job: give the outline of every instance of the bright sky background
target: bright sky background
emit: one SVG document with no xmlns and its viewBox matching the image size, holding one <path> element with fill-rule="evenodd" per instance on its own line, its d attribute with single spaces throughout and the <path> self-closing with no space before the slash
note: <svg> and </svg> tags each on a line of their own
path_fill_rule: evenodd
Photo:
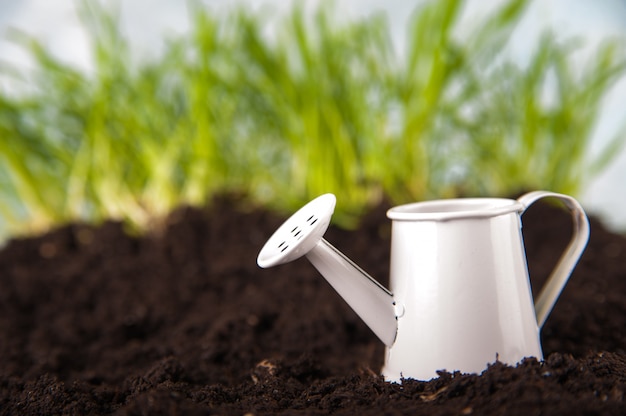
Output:
<svg viewBox="0 0 626 416">
<path fill-rule="evenodd" d="M 0 0 L 0 61 L 9 61 L 28 68 L 28 61 L 24 53 L 7 40 L 8 28 L 18 28 L 42 40 L 57 55 L 89 71 L 89 54 L 88 45 L 74 7 L 77 2 L 73 0 Z M 600 39 L 607 35 L 622 36 L 626 48 L 626 0 L 535 0 L 514 36 L 511 54 L 514 58 L 522 61 L 529 55 L 533 39 L 543 28 L 552 27 L 555 32 L 565 37 L 579 36 L 585 39 L 586 46 L 577 57 L 582 61 Z M 134 0 L 130 1 L 102 0 L 106 4 L 122 4 L 122 27 L 140 52 L 149 55 L 158 53 L 164 38 L 185 32 L 189 27 L 186 1 L 176 0 Z M 581 201 L 588 211 L 602 215 L 607 223 L 618 229 L 626 231 L 626 151 L 615 162 L 589 186 Z M 402 48 L 406 20 L 419 1 L 342 0 L 336 2 L 347 16 L 356 16 L 382 10 L 388 14 L 393 32 L 392 36 L 398 48 Z M 615 132 L 620 124 L 626 122 L 626 79 L 624 79 L 607 98 L 599 128 L 594 138 L 594 144 L 600 145 Z M 468 0 L 462 22 L 471 25 L 477 15 L 488 12 L 489 8 L 502 0 Z M 258 8 L 269 4 L 284 11 L 294 0 L 239 0 L 250 7 Z M 226 0 L 201 0 L 209 7 L 224 8 L 236 2 Z M 314 5 L 320 1 L 307 0 L 307 5 Z"/>
</svg>

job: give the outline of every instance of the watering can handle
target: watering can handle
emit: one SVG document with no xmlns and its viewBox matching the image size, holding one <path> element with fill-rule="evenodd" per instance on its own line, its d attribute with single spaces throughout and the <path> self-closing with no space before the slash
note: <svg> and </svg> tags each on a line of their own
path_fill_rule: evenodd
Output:
<svg viewBox="0 0 626 416">
<path fill-rule="evenodd" d="M 537 322 L 540 329 L 543 326 L 557 299 L 563 289 L 586 246 L 589 236 L 589 223 L 586 215 L 580 204 L 573 198 L 567 195 L 544 191 L 534 191 L 521 196 L 518 200 L 524 207 L 522 213 L 531 205 L 539 199 L 550 197 L 560 200 L 568 208 L 571 213 L 573 221 L 573 230 L 572 237 L 565 251 L 560 258 L 553 271 L 544 285 L 535 303 L 535 307 Z"/>
</svg>

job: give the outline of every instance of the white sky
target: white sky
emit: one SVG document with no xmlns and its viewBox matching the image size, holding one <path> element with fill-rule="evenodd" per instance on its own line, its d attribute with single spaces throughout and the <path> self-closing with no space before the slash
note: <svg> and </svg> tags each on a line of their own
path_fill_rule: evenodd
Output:
<svg viewBox="0 0 626 416">
<path fill-rule="evenodd" d="M 27 67 L 28 61 L 25 54 L 8 40 L 9 28 L 17 28 L 43 41 L 55 54 L 85 69 L 89 69 L 89 51 L 82 27 L 75 13 L 74 6 L 78 2 L 70 0 L 0 0 L 0 60 Z M 512 55 L 522 60 L 530 53 L 531 40 L 545 27 L 551 27 L 560 35 L 567 37 L 574 35 L 583 37 L 588 45 L 586 51 L 592 50 L 595 42 L 607 35 L 618 35 L 626 39 L 626 0 L 535 0 L 516 33 L 511 51 Z M 122 4 L 122 27 L 139 51 L 148 54 L 158 53 L 163 37 L 183 33 L 189 28 L 186 1 L 176 0 L 102 0 L 106 4 Z M 606 222 L 618 229 L 626 231 L 626 152 L 623 152 L 616 162 L 591 184 L 582 198 L 582 203 L 589 211 L 602 215 Z M 347 16 L 356 16 L 382 10 L 388 14 L 397 47 L 401 48 L 406 19 L 419 1 L 343 0 L 337 3 Z M 607 99 L 594 142 L 599 146 L 615 131 L 620 123 L 626 122 L 626 79 L 619 83 Z M 462 21 L 471 24 L 476 16 L 486 12 L 488 6 L 502 1 L 468 0 Z M 294 0 L 240 0 L 239 2 L 255 8 L 270 4 L 284 10 Z M 215 8 L 227 7 L 235 2 L 226 0 L 203 0 L 204 4 Z M 322 0 L 307 0 L 307 5 L 313 5 Z M 586 52 L 581 53 L 582 60 Z"/>
</svg>

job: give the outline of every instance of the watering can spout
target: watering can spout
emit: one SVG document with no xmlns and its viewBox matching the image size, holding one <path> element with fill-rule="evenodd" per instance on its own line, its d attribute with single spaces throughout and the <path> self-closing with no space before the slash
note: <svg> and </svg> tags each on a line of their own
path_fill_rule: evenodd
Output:
<svg viewBox="0 0 626 416">
<path fill-rule="evenodd" d="M 307 258 L 337 292 L 364 321 L 387 347 L 393 345 L 396 337 L 397 325 L 395 302 L 391 293 L 335 248 L 322 237 L 329 225 L 336 201 L 334 194 L 324 194 L 305 205 L 288 219 L 269 239 L 259 254 L 257 261 L 259 266 L 265 268 L 288 262 L 303 256 Z"/>
<path fill-rule="evenodd" d="M 339 251 L 325 240 L 321 239 L 314 249 L 305 254 L 307 258 L 338 293 L 363 320 L 384 344 L 390 347 L 395 341 L 397 329 L 396 304 L 391 293 Z"/>
</svg>

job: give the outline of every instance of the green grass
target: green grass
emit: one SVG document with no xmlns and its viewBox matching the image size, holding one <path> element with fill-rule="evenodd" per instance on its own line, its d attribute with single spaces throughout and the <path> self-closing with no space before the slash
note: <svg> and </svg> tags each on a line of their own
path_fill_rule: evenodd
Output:
<svg viewBox="0 0 626 416">
<path fill-rule="evenodd" d="M 590 143 L 604 96 L 626 70 L 620 42 L 607 40 L 581 71 L 572 69 L 573 42 L 558 42 L 552 34 L 544 35 L 528 65 L 521 67 L 507 59 L 507 42 L 528 1 L 510 0 L 461 40 L 455 35 L 463 2 L 448 0 L 429 3 L 415 10 L 408 26 L 405 51 L 395 51 L 384 14 L 353 20 L 344 19 L 328 1 L 310 15 L 297 5 L 285 16 L 274 21 L 272 35 L 266 29 L 272 12 L 253 13 L 241 8 L 217 15 L 192 2 L 190 33 L 168 40 L 162 56 L 141 60 L 118 29 L 116 13 L 93 2 L 81 3 L 81 17 L 92 38 L 94 73 L 81 72 L 51 55 L 40 42 L 25 35 L 14 36 L 35 58 L 35 70 L 25 76 L 4 63 L 4 76 L 12 77 L 19 93 L 0 92 L 0 214 L 10 235 L 42 231 L 53 225 L 74 221 L 98 222 L 106 218 L 121 219 L 142 230 L 181 204 L 204 205 L 218 192 L 242 192 L 255 202 L 287 213 L 320 193 L 335 192 L 339 198 L 337 222 L 353 227 L 363 211 L 386 195 L 396 203 L 461 195 L 510 195 L 521 190 L 543 188 L 575 195 L 614 158 L 626 141 L 620 133 L 596 156 L 591 156 Z M 553 93 L 546 101 L 546 88 Z"/>
</svg>

